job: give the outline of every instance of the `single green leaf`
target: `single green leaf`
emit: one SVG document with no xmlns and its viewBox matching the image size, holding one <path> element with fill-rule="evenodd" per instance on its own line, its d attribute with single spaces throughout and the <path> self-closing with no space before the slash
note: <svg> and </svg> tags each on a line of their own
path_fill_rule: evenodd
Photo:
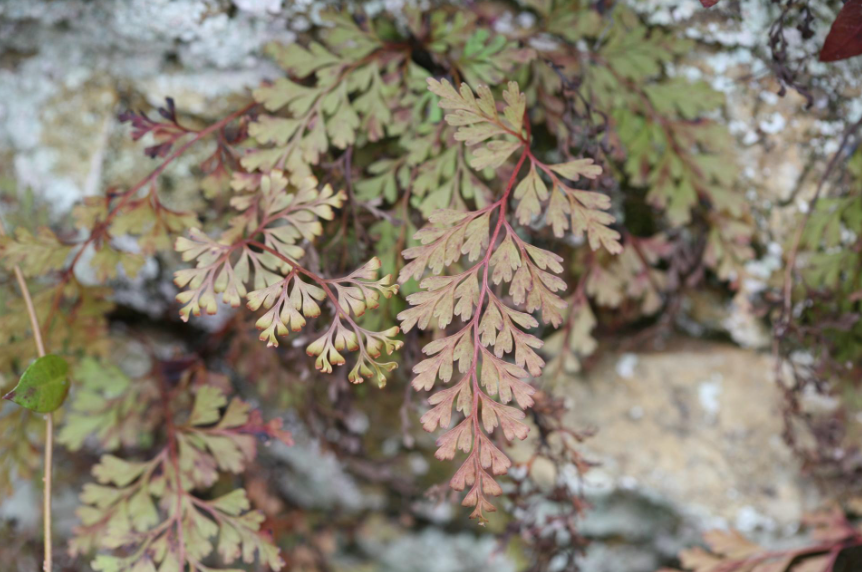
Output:
<svg viewBox="0 0 862 572">
<path fill-rule="evenodd" d="M 67 376 L 68 370 L 68 363 L 62 358 L 55 355 L 47 355 L 39 358 L 30 365 L 21 377 L 18 384 L 12 391 L 5 395 L 4 399 L 12 401 L 28 409 L 41 413 L 48 413 L 56 410 L 62 405 L 68 393 L 70 384 Z"/>
<path fill-rule="evenodd" d="M 147 468 L 147 463 L 141 462 L 131 462 L 112 455 L 103 455 L 99 463 L 93 467 L 92 472 L 98 482 L 105 484 L 113 482 L 120 487 L 124 487 L 135 481 Z"/>
<path fill-rule="evenodd" d="M 190 420 L 190 425 L 206 425 L 218 421 L 220 417 L 219 409 L 227 404 L 227 399 L 219 389 L 211 386 L 203 386 L 199 390 L 196 396 Z"/>
<path fill-rule="evenodd" d="M 245 489 L 236 489 L 227 494 L 210 501 L 210 506 L 226 514 L 233 516 L 237 516 L 250 509 L 250 504 L 247 498 Z"/>
</svg>

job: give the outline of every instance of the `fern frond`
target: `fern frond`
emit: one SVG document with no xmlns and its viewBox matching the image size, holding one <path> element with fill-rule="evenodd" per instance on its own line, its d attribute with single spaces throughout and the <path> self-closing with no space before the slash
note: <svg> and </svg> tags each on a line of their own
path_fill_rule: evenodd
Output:
<svg viewBox="0 0 862 572">
<path fill-rule="evenodd" d="M 413 387 L 418 390 L 432 390 L 438 378 L 445 384 L 453 380 L 454 361 L 458 361 L 458 381 L 432 395 L 429 401 L 433 406 L 420 420 L 427 431 L 450 427 L 453 406 L 464 419 L 438 439 L 437 459 L 453 459 L 458 449 L 468 455 L 449 483 L 456 490 L 468 490 L 462 504 L 474 507 L 471 517 L 486 521 L 485 513 L 496 510 L 487 497 L 502 494 L 495 477 L 506 473 L 512 462 L 489 438 L 498 427 L 507 441 L 527 437 L 524 410 L 532 406 L 534 389 L 526 380 L 541 375 L 545 362 L 537 352 L 543 341 L 527 332 L 540 326 L 533 314 L 540 311 L 542 322 L 557 327 L 562 322 L 565 303 L 558 293 L 567 287 L 557 274 L 563 271 L 561 256 L 525 242 L 506 217 L 511 198 L 521 198 L 515 215 L 523 224 L 541 215 L 560 233 L 570 228 L 577 234 L 586 234 L 593 249 L 603 248 L 612 253 L 620 253 L 619 234 L 608 226 L 614 219 L 603 210 L 611 206 L 605 195 L 571 188 L 560 179 L 594 178 L 602 170 L 587 159 L 552 165 L 543 164 L 531 152 L 524 96 L 515 82 L 509 82 L 502 115 L 489 88 L 480 85 L 476 94 L 464 83 L 458 91 L 446 81 L 428 80 L 429 89 L 440 98 L 440 107 L 447 110 L 446 121 L 457 128 L 456 139 L 481 147 L 473 153 L 473 169 L 500 168 L 514 155 L 519 156 L 500 199 L 473 212 L 440 210 L 430 214 L 429 223 L 414 236 L 422 245 L 403 251 L 409 262 L 400 273 L 399 282 L 420 278 L 421 291 L 407 297 L 412 307 L 398 315 L 405 333 L 414 327 L 446 329 L 457 315 L 465 324 L 456 333 L 432 341 L 422 350 L 429 357 L 414 367 Z M 443 273 L 466 258 L 467 269 L 449 274 Z M 546 186 L 539 171 L 550 179 L 552 194 L 539 191 Z M 505 298 L 495 286 L 509 283 L 509 296 Z M 518 176 L 529 160 L 529 172 L 518 184 Z"/>
<path fill-rule="evenodd" d="M 176 271 L 175 283 L 186 290 L 176 296 L 183 305 L 179 313 L 185 322 L 192 315 L 215 314 L 218 308 L 217 295 L 229 306 L 238 307 L 243 299 L 252 311 L 265 310 L 255 325 L 261 330 L 260 339 L 270 346 L 278 346 L 279 338 L 301 330 L 309 320 L 321 315 L 320 303 L 328 300 L 335 310 L 330 326 L 322 336 L 307 346 L 307 354 L 316 357 L 315 368 L 325 373 L 346 362 L 340 351 L 357 351 L 357 363 L 348 376 L 354 384 L 373 377 L 381 388 L 398 364 L 377 360 L 384 352 L 389 356 L 403 345 L 394 338 L 400 331 L 397 327 L 375 332 L 364 328 L 353 319 L 364 314 L 367 308 L 378 308 L 380 297 L 389 298 L 399 290 L 388 275 L 378 279 L 381 263 L 376 257 L 346 277 L 333 279 L 322 278 L 299 264 L 306 251 L 298 243 L 311 242 L 323 232 L 322 220 L 331 220 L 346 198 L 343 192 L 335 193 L 328 184 L 318 191 L 317 179 L 308 176 L 295 188 L 283 172 L 276 170 L 264 174 L 247 176 L 241 193 L 231 203 L 240 213 L 216 241 L 197 229 L 178 239 L 175 246 L 185 261 L 196 261 L 195 267 Z"/>
</svg>

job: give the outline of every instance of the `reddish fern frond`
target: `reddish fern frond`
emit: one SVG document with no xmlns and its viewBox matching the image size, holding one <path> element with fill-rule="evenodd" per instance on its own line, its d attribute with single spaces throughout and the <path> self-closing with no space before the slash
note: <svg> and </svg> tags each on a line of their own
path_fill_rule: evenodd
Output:
<svg viewBox="0 0 862 572">
<path fill-rule="evenodd" d="M 158 569 L 166 571 L 205 570 L 200 561 L 209 560 L 217 553 L 224 565 L 231 566 L 241 560 L 247 563 L 257 560 L 262 568 L 278 571 L 284 566 L 279 550 L 263 527 L 264 513 L 252 509 L 245 489 L 240 488 L 211 499 L 199 494 L 213 487 L 221 473 L 242 473 L 255 457 L 258 439 L 277 439 L 289 445 L 293 443 L 290 434 L 282 429 L 280 418 L 264 423 L 260 413 L 238 398 L 228 399 L 221 390 L 209 385 L 199 388 L 185 422 L 179 423 L 175 417 L 173 396 L 162 379 L 160 384 L 168 442 L 147 461 L 132 461 L 106 453 L 92 470 L 96 483 L 86 483 L 80 496 L 83 505 L 77 510 L 80 521 L 69 549 L 73 556 L 99 550 L 91 565 L 97 570 L 133 571 Z"/>
<path fill-rule="evenodd" d="M 465 83 L 458 92 L 447 81 L 428 80 L 430 90 L 440 98 L 440 107 L 449 111 L 445 121 L 458 128 L 454 139 L 482 147 L 474 151 L 471 166 L 477 170 L 502 167 L 516 152 L 519 156 L 499 200 L 471 213 L 442 209 L 429 215 L 429 224 L 414 235 L 422 244 L 404 251 L 403 256 L 410 261 L 400 272 L 399 283 L 416 278 L 422 290 L 408 297 L 411 307 L 398 315 L 405 333 L 414 327 L 446 329 L 457 315 L 466 324 L 455 333 L 432 341 L 422 351 L 430 357 L 414 366 L 414 389 L 431 390 L 438 379 L 447 384 L 453 379 L 454 361 L 458 361 L 459 380 L 429 397 L 433 407 L 420 420 L 427 431 L 450 427 L 453 406 L 465 418 L 438 439 L 437 459 L 453 459 L 457 449 L 468 455 L 449 483 L 457 491 L 469 488 L 462 504 L 474 507 L 471 517 L 486 521 L 485 513 L 496 510 L 487 497 L 502 494 L 494 476 L 505 474 L 512 463 L 490 438 L 498 426 L 507 441 L 526 438 L 529 429 L 523 422 L 525 410 L 533 405 L 534 389 L 526 379 L 540 375 L 546 362 L 536 352 L 543 342 L 527 331 L 540 326 L 533 314 L 540 311 L 543 323 L 558 327 L 566 304 L 558 294 L 567 284 L 557 275 L 563 271 L 561 256 L 532 245 L 521 238 L 507 218 L 510 198 L 519 200 L 514 216 L 524 225 L 543 215 L 558 237 L 570 229 L 577 234 L 586 234 L 592 249 L 603 247 L 612 253 L 620 253 L 619 234 L 608 226 L 615 219 L 603 210 L 611 205 L 606 195 L 570 188 L 562 179 L 595 178 L 602 170 L 588 158 L 549 166 L 536 159 L 530 148 L 530 129 L 526 120 L 526 98 L 514 81 L 502 95 L 506 103 L 501 115 L 490 89 L 480 85 L 477 96 Z M 461 272 L 442 274 L 464 259 L 471 265 Z M 495 287 L 508 282 L 508 297 Z M 528 174 L 519 181 L 520 172 L 529 160 Z M 550 192 L 540 172 L 551 181 Z M 433 274 L 422 279 L 428 268 Z"/>
<path fill-rule="evenodd" d="M 373 376 L 381 387 L 386 384 L 387 373 L 397 368 L 397 363 L 378 361 L 385 351 L 388 356 L 401 347 L 403 342 L 393 339 L 399 332 L 398 326 L 377 332 L 362 327 L 354 321 L 369 308 L 377 308 L 381 296 L 388 298 L 397 292 L 399 286 L 391 285 L 391 276 L 377 277 L 381 263 L 376 257 L 346 277 L 326 280 L 303 267 L 299 262 L 306 252 L 299 244 L 302 240 L 311 242 L 323 232 L 321 220 L 333 220 L 334 210 L 341 207 L 347 196 L 342 192 L 335 193 L 328 184 L 318 191 L 316 178 L 308 177 L 294 190 L 283 172 L 276 170 L 264 174 L 248 175 L 234 187 L 241 192 L 230 202 L 239 213 L 217 241 L 197 229 L 192 229 L 187 237 L 177 239 L 176 246 L 185 261 L 196 261 L 195 267 L 176 271 L 175 283 L 186 290 L 177 295 L 177 300 L 184 305 L 179 313 L 185 322 L 192 314 L 199 316 L 202 309 L 209 315 L 218 312 L 217 293 L 228 304 L 236 308 L 244 298 L 250 310 L 266 310 L 256 323 L 261 339 L 269 346 L 278 346 L 278 338 L 301 330 L 306 324 L 306 318 L 317 318 L 321 313 L 320 303 L 328 299 L 335 309 L 332 323 L 322 336 L 307 347 L 307 354 L 316 357 L 315 368 L 329 374 L 333 365 L 343 365 L 345 360 L 340 351 L 358 351 L 357 363 L 347 378 L 355 384 Z"/>
</svg>

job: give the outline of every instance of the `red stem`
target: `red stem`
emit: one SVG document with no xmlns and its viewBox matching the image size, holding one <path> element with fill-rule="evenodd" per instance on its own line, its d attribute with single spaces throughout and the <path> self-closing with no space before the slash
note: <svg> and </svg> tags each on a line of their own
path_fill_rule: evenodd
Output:
<svg viewBox="0 0 862 572">
<path fill-rule="evenodd" d="M 177 501 L 173 519 L 176 523 L 180 570 L 184 569 L 186 560 L 182 513 L 182 500 L 184 495 L 180 470 L 175 426 L 171 406 L 170 392 L 163 374 L 156 364 L 156 371 L 164 412 L 166 429 L 168 438 L 168 447 L 169 457 L 175 476 L 175 481 Z"/>
<path fill-rule="evenodd" d="M 470 369 L 467 374 L 471 381 L 473 392 L 473 401 L 471 410 L 473 434 L 473 449 L 471 453 L 475 467 L 477 485 L 481 494 L 481 480 L 479 476 L 478 456 L 477 452 L 479 445 L 477 437 L 481 432 L 479 425 L 479 409 L 480 389 L 477 372 L 478 356 L 481 345 L 479 337 L 479 321 L 481 314 L 481 310 L 486 294 L 489 295 L 488 276 L 490 258 L 494 251 L 493 247 L 505 220 L 507 201 L 517 179 L 517 176 L 530 152 L 529 143 L 522 138 L 524 142 L 524 149 L 515 168 L 511 175 L 504 193 L 500 199 L 493 204 L 491 208 L 499 207 L 498 220 L 487 250 L 480 264 L 483 268 L 483 275 L 482 286 L 474 315 L 470 325 L 473 330 L 474 353 Z"/>
<path fill-rule="evenodd" d="M 96 224 L 85 241 L 75 246 L 80 246 L 67 269 L 63 272 L 60 281 L 56 287 L 57 291 L 52 302 L 51 309 L 46 317 L 45 326 L 46 331 L 50 331 L 53 318 L 57 313 L 62 296 L 64 286 L 74 276 L 74 269 L 87 246 L 92 243 L 106 233 L 113 219 L 129 202 L 140 189 L 155 179 L 166 169 L 169 164 L 182 155 L 192 146 L 199 141 L 212 133 L 220 130 L 233 121 L 253 109 L 258 104 L 252 103 L 208 127 L 196 133 L 194 137 L 178 148 L 172 153 L 156 168 L 140 181 L 120 195 L 119 202 L 112 208 L 103 221 Z"/>
</svg>

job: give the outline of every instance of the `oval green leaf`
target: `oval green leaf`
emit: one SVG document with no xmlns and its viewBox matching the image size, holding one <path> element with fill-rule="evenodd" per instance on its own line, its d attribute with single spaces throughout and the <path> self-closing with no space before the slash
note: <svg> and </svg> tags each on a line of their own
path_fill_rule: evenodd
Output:
<svg viewBox="0 0 862 572">
<path fill-rule="evenodd" d="M 67 396 L 70 384 L 68 377 L 68 363 L 62 358 L 55 355 L 46 355 L 33 362 L 22 375 L 16 387 L 3 397 L 30 410 L 41 413 L 49 413 L 59 408 Z"/>
</svg>

